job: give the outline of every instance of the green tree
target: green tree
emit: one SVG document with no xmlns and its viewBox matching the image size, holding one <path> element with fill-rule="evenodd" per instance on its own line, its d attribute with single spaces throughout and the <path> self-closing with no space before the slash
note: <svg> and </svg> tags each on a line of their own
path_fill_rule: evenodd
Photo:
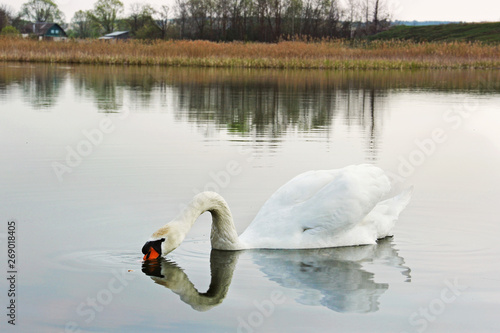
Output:
<svg viewBox="0 0 500 333">
<path fill-rule="evenodd" d="M 8 25 L 10 26 L 6 26 L 1 30 L 0 35 L 5 36 L 19 36 L 20 34 L 20 33 L 15 27 Z"/>
<path fill-rule="evenodd" d="M 135 37 L 138 39 L 162 39 L 161 32 L 156 25 L 148 24 L 141 27 L 137 32 L 136 30 Z"/>
<path fill-rule="evenodd" d="M 29 21 L 34 22 L 56 22 L 60 23 L 64 22 L 64 15 L 62 11 L 60 11 L 56 3 L 50 0 L 30 0 L 22 5 L 20 12 L 23 18 Z"/>
<path fill-rule="evenodd" d="M 6 5 L 2 4 L 0 4 L 0 30 L 2 30 L 2 29 L 10 24 L 11 24 L 12 18 L 12 9 Z"/>
<path fill-rule="evenodd" d="M 124 7 L 123 3 L 119 0 L 99 0 L 94 4 L 94 8 L 92 12 L 92 18 L 95 22 L 99 24 L 105 34 L 113 32 L 117 23 L 118 15 L 122 13 Z"/>
<path fill-rule="evenodd" d="M 94 35 L 94 26 L 92 18 L 92 13 L 89 11 L 78 10 L 74 15 L 71 21 L 73 28 L 73 30 L 75 37 L 86 38 L 90 37 Z"/>
</svg>

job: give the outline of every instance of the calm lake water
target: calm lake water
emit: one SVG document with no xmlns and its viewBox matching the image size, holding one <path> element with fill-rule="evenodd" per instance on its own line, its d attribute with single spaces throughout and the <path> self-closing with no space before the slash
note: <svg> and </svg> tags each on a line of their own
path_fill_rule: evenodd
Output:
<svg viewBox="0 0 500 333">
<path fill-rule="evenodd" d="M 488 332 L 500 330 L 498 315 L 500 308 L 500 219 L 500 71 L 342 72 L 140 68 L 13 64 L 0 63 L 0 203 L 1 266 L 7 278 L 8 221 L 16 221 L 15 299 L 7 295 L 11 284 L 5 277 L 0 284 L 1 331 L 18 332 L 364 332 Z M 242 232 L 269 196 L 283 183 L 305 170 L 338 168 L 356 163 L 374 163 L 390 173 L 396 190 L 414 185 L 414 197 L 394 229 L 395 236 L 372 246 L 297 251 L 255 250 L 230 253 L 209 250 L 210 216 L 204 213 L 181 246 L 164 259 L 144 266 L 140 249 L 152 232 L 176 215 L 194 194 L 205 189 L 219 191 L 231 206 L 238 232 Z M 16 304 L 16 327 L 7 323 L 11 298 Z M 227 170 L 236 164 L 238 172 L 229 175 Z"/>
</svg>

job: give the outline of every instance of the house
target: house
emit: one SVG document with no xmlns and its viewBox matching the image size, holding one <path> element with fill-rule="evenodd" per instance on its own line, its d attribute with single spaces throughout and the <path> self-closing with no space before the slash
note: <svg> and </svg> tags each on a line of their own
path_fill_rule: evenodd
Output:
<svg viewBox="0 0 500 333">
<path fill-rule="evenodd" d="M 24 37 L 31 36 L 38 36 L 39 40 L 53 40 L 57 41 L 66 39 L 67 35 L 64 30 L 60 25 L 56 23 L 42 22 L 36 23 L 29 23 L 22 29 L 22 33 Z"/>
<path fill-rule="evenodd" d="M 115 40 L 119 39 L 120 40 L 125 40 L 129 38 L 130 38 L 129 33 L 129 31 L 118 31 L 111 33 L 104 35 L 106 36 L 99 37 L 100 40 Z"/>
</svg>

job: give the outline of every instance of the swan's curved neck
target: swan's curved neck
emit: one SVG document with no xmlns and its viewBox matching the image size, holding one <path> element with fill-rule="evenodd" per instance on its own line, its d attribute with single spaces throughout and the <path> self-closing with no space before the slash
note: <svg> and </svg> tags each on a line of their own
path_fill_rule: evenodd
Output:
<svg viewBox="0 0 500 333">
<path fill-rule="evenodd" d="M 242 248 L 234 225 L 231 212 L 225 200 L 218 194 L 214 192 L 202 192 L 194 197 L 193 199 L 184 210 L 176 219 L 182 228 L 185 236 L 200 215 L 207 211 L 211 212 L 212 218 L 211 241 L 212 248 L 222 250 L 237 250 Z"/>
</svg>

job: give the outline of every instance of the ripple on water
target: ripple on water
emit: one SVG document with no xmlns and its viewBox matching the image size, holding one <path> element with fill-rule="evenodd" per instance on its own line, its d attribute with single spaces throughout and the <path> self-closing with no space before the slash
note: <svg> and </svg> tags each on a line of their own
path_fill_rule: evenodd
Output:
<svg viewBox="0 0 500 333">
<path fill-rule="evenodd" d="M 81 272 L 84 271 L 108 271 L 111 269 L 137 269 L 142 260 L 142 255 L 136 251 L 125 251 L 117 249 L 115 250 L 90 250 L 74 252 L 61 255 L 57 255 L 51 258 L 51 262 L 55 267 L 53 268 L 69 271 Z"/>
<path fill-rule="evenodd" d="M 120 249 L 104 250 L 87 250 L 55 255 L 50 258 L 52 265 L 57 269 L 79 272 L 86 271 L 108 271 L 111 269 L 123 269 L 140 270 L 143 260 L 143 256 L 141 252 L 136 250 Z M 175 261 L 181 261 L 186 264 L 192 263 L 209 262 L 211 248 L 209 240 L 201 239 L 190 239 L 185 241 L 175 251 L 167 255 L 167 259 Z"/>
<path fill-rule="evenodd" d="M 402 251 L 413 264 L 414 270 L 423 269 L 435 272 L 472 272 L 479 274 L 489 272 L 491 268 L 483 264 L 490 261 L 500 253 L 500 247 L 495 239 L 500 227 L 490 225 L 487 220 L 476 214 L 469 213 L 465 214 L 455 207 L 460 207 L 459 203 L 447 200 L 435 200 L 421 199 L 411 203 L 407 213 L 395 230 L 395 240 Z"/>
</svg>

